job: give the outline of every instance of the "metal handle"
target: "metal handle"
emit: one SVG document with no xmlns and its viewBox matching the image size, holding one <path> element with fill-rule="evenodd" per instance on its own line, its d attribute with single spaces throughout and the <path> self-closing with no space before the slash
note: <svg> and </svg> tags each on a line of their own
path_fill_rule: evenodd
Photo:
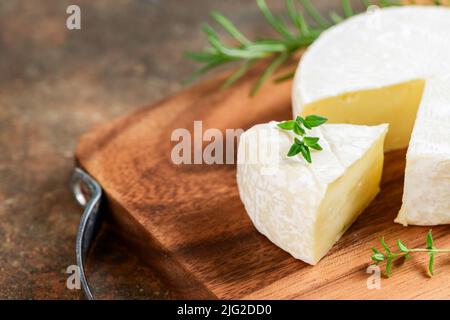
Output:
<svg viewBox="0 0 450 320">
<path fill-rule="evenodd" d="M 93 300 L 94 298 L 86 277 L 84 268 L 87 255 L 92 243 L 101 220 L 100 217 L 100 203 L 102 192 L 100 185 L 89 175 L 84 171 L 76 167 L 72 176 L 71 185 L 74 195 L 79 204 L 84 208 L 84 211 L 80 221 L 76 241 L 76 256 L 77 264 L 79 268 L 81 285 L 87 299 Z M 83 187 L 85 187 L 87 195 L 83 192 Z"/>
</svg>

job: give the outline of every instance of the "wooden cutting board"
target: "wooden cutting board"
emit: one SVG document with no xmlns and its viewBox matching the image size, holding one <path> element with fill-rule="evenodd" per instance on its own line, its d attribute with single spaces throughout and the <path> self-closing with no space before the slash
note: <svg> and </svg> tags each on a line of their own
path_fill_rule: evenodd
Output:
<svg viewBox="0 0 450 320">
<path fill-rule="evenodd" d="M 290 119 L 290 82 L 278 84 L 267 83 L 255 97 L 249 97 L 249 91 L 259 71 L 255 70 L 226 92 L 219 89 L 224 77 L 208 81 L 117 120 L 82 137 L 76 151 L 77 162 L 100 182 L 105 192 L 111 215 L 120 229 L 120 233 L 129 240 L 130 248 L 137 249 L 145 261 L 157 270 L 167 285 L 181 297 L 192 299 L 212 298 L 239 299 L 252 298 L 351 299 L 450 298 L 450 256 L 438 256 L 435 278 L 427 277 L 427 258 L 425 254 L 415 256 L 402 266 L 395 264 L 392 278 L 382 278 L 380 289 L 369 290 L 367 286 L 369 275 L 365 272 L 370 263 L 371 247 L 379 245 L 379 238 L 383 235 L 392 246 L 399 237 L 411 247 L 424 247 L 428 227 L 403 227 L 393 222 L 401 204 L 405 162 L 405 149 L 386 154 L 381 193 L 318 265 L 311 266 L 293 258 L 256 231 L 249 219 L 239 198 L 235 177 L 235 165 L 174 165 L 171 160 L 171 151 L 176 142 L 171 141 L 172 130 L 184 127 L 193 132 L 193 120 L 203 120 L 203 129 L 248 128 L 255 124 L 269 121 Z M 433 227 L 436 247 L 450 247 L 450 226 Z"/>
</svg>

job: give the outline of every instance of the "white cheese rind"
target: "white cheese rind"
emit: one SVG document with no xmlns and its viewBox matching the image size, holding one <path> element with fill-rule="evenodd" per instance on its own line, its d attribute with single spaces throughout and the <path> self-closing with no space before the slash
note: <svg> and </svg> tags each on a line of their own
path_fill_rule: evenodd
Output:
<svg viewBox="0 0 450 320">
<path fill-rule="evenodd" d="M 322 99 L 360 90 L 376 89 L 416 79 L 424 79 L 426 83 L 416 119 L 407 154 L 407 161 L 402 208 L 396 221 L 405 225 L 433 225 L 450 223 L 450 50 L 450 8 L 432 7 L 410 6 L 412 7 L 389 8 L 359 15 L 347 20 L 324 33 L 305 53 L 299 65 L 293 85 L 293 115 L 301 113 L 303 106 Z M 402 115 L 398 114 L 398 122 L 402 121 Z"/>
<path fill-rule="evenodd" d="M 348 125 L 326 125 L 313 129 L 309 135 L 319 137 L 323 150 L 319 152 L 312 152 L 312 164 L 308 164 L 300 155 L 288 159 L 286 155 L 293 141 L 293 134 L 276 128 L 276 122 L 258 125 L 241 134 L 238 152 L 237 181 L 241 199 L 251 220 L 257 229 L 274 243 L 296 258 L 311 264 L 316 264 L 352 223 L 378 192 L 383 160 L 383 143 L 388 125 L 382 125 L 373 127 Z M 251 154 L 260 154 L 260 150 L 268 150 L 256 159 L 249 160 Z M 339 188 L 347 187 L 346 190 L 330 190 L 334 187 Z M 351 183 L 345 180 L 347 175 L 351 175 Z M 360 181 L 368 178 L 367 185 Z M 272 159 L 269 164 L 265 159 Z M 271 132 L 269 139 L 267 132 Z"/>
</svg>

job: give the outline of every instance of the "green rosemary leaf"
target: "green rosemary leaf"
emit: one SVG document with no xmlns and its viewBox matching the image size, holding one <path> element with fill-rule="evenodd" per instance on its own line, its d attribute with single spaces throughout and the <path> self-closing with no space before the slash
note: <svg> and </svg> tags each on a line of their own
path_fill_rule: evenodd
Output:
<svg viewBox="0 0 450 320">
<path fill-rule="evenodd" d="M 232 60 L 245 59 L 258 59 L 263 58 L 268 55 L 267 54 L 266 52 L 254 50 L 247 50 L 239 48 L 227 48 L 220 43 L 216 45 L 218 50 L 222 55 L 229 57 L 231 61 Z"/>
<path fill-rule="evenodd" d="M 194 72 L 186 79 L 182 81 L 183 84 L 187 84 L 190 83 L 200 76 L 207 72 L 208 71 L 226 62 L 226 60 L 218 58 L 219 59 L 214 60 L 210 62 L 198 69 Z"/>
<path fill-rule="evenodd" d="M 217 55 L 213 54 L 209 52 L 186 52 L 185 55 L 188 58 L 195 61 L 199 62 L 203 62 L 207 63 L 217 59 Z"/>
<path fill-rule="evenodd" d="M 206 34 L 208 42 L 209 42 L 212 47 L 219 51 L 217 47 L 220 47 L 221 45 L 219 38 L 217 34 L 213 28 L 207 24 L 206 23 L 203 27 L 203 32 Z"/>
<path fill-rule="evenodd" d="M 299 0 L 302 5 L 310 16 L 314 19 L 321 28 L 326 28 L 330 27 L 328 22 L 317 10 L 311 3 L 309 0 Z"/>
<path fill-rule="evenodd" d="M 397 240 L 397 243 L 398 247 L 400 250 L 401 251 L 405 253 L 407 253 L 409 251 L 405 244 L 400 240 Z"/>
<path fill-rule="evenodd" d="M 388 6 L 400 6 L 402 5 L 401 0 L 389 0 L 388 3 L 389 3 Z"/>
<path fill-rule="evenodd" d="M 259 52 L 261 53 L 265 53 L 268 55 L 274 53 L 279 53 L 284 52 L 287 50 L 287 46 L 283 43 L 278 43 L 267 41 L 262 40 L 257 42 L 256 42 L 246 46 L 245 49 L 251 51 Z"/>
<path fill-rule="evenodd" d="M 273 73 L 276 69 L 288 59 L 289 55 L 288 53 L 282 53 L 276 58 L 272 61 L 272 62 L 263 73 L 262 75 L 257 81 L 254 87 L 252 88 L 251 93 L 252 96 L 255 95 L 262 85 Z"/>
<path fill-rule="evenodd" d="M 293 37 L 293 36 L 289 30 L 280 19 L 276 18 L 272 13 L 268 7 L 265 1 L 266 0 L 257 0 L 257 4 L 260 10 L 266 19 L 273 28 L 284 37 L 290 39 L 294 38 Z"/>
<path fill-rule="evenodd" d="M 275 58 L 274 65 L 270 65 L 261 76 L 250 94 L 254 95 L 265 80 L 273 73 L 290 57 L 300 49 L 307 47 L 312 43 L 329 27 L 340 22 L 344 19 L 353 15 L 349 0 L 342 0 L 344 14 L 344 18 L 334 12 L 328 13 L 331 23 L 321 15 L 309 0 L 298 0 L 306 12 L 315 22 L 315 26 L 308 25 L 303 13 L 295 7 L 295 0 L 285 0 L 289 19 L 299 32 L 292 33 L 282 19 L 275 16 L 268 7 L 265 0 L 256 0 L 259 8 L 268 22 L 284 38 L 280 39 L 275 38 L 252 41 L 244 36 L 231 21 L 218 12 L 211 12 L 211 17 L 234 38 L 240 43 L 234 46 L 227 46 L 220 39 L 214 29 L 207 25 L 203 28 L 210 46 L 205 51 L 198 53 L 189 53 L 186 57 L 204 65 L 188 78 L 188 80 L 194 79 L 211 69 L 235 61 L 240 61 L 241 65 L 250 60 L 256 61 Z M 380 0 L 379 2 L 382 7 L 397 5 L 402 5 L 399 0 Z M 285 76 L 280 77 L 274 81 L 279 82 L 291 78 L 292 73 Z M 366 9 L 373 2 L 366 0 L 361 0 Z M 231 76 L 238 77 L 243 69 L 237 71 Z M 436 5 L 441 5 L 442 1 L 434 1 Z M 233 83 L 234 78 L 229 81 Z"/>
<path fill-rule="evenodd" d="M 350 4 L 349 0 L 342 0 L 342 6 L 345 18 L 349 18 L 349 17 L 353 16 L 353 11 Z"/>
<path fill-rule="evenodd" d="M 256 60 L 248 60 L 244 62 L 238 70 L 237 70 L 223 83 L 222 88 L 222 89 L 226 89 L 228 88 L 241 78 L 242 76 L 246 74 L 249 69 L 255 61 Z"/>
<path fill-rule="evenodd" d="M 380 3 L 380 7 L 385 7 L 401 5 L 401 2 L 398 0 L 380 0 L 379 3 Z"/>
<path fill-rule="evenodd" d="M 300 30 L 301 34 L 306 37 L 310 36 L 311 34 L 310 28 L 302 12 L 299 13 L 299 18 Z"/>
<path fill-rule="evenodd" d="M 284 130 L 292 130 L 294 129 L 295 121 L 293 120 L 288 120 L 290 121 L 285 121 L 277 124 L 278 127 Z"/>
<path fill-rule="evenodd" d="M 220 13 L 216 11 L 212 11 L 211 15 L 214 19 L 216 21 L 234 38 L 239 42 L 244 45 L 248 45 L 252 42 L 246 38 L 234 25 L 234 24 Z"/>
<path fill-rule="evenodd" d="M 371 250 L 376 254 L 381 253 L 374 247 L 372 247 Z"/>
<path fill-rule="evenodd" d="M 293 78 L 295 74 L 295 70 L 291 71 L 274 79 L 275 84 L 276 83 L 279 83 L 287 80 Z"/>
<path fill-rule="evenodd" d="M 371 4 L 372 6 L 371 1 L 367 0 L 362 0 L 363 6 L 367 9 Z"/>
<path fill-rule="evenodd" d="M 306 117 L 305 120 L 309 125 L 311 127 L 315 127 L 319 126 L 328 121 L 328 119 L 324 117 L 316 115 L 310 115 Z"/>
<path fill-rule="evenodd" d="M 301 22 L 300 20 L 299 13 L 296 9 L 294 4 L 294 0 L 287 0 L 285 1 L 288 13 L 288 15 L 293 25 L 301 32 Z"/>
<path fill-rule="evenodd" d="M 330 13 L 330 19 L 334 22 L 332 23 L 337 24 L 343 21 L 345 19 L 342 17 L 334 11 L 333 11 L 331 12 Z"/>
<path fill-rule="evenodd" d="M 228 48 L 222 44 L 217 34 L 211 26 L 205 25 L 203 29 L 206 35 L 207 35 L 207 39 L 211 46 L 224 56 L 228 57 L 230 59 L 243 59 L 262 58 L 267 55 L 265 52 L 250 50 L 245 50 L 242 48 Z"/>
</svg>

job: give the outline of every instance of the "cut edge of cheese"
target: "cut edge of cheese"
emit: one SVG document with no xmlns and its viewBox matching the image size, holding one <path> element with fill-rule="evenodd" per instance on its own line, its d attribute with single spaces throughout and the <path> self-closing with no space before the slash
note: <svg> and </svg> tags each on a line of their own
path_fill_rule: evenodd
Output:
<svg viewBox="0 0 450 320">
<path fill-rule="evenodd" d="M 314 114 L 325 116 L 328 118 L 328 123 L 343 123 L 361 125 L 378 125 L 382 123 L 389 123 L 389 131 L 386 138 L 385 147 L 385 151 L 395 150 L 407 147 L 410 140 L 416 117 L 417 111 L 419 107 L 425 86 L 425 80 L 421 79 L 417 79 L 384 87 L 344 93 L 338 96 L 330 97 L 306 104 L 300 108 L 298 103 L 293 106 L 295 114 L 299 114 L 303 116 Z"/>
<path fill-rule="evenodd" d="M 339 178 L 331 184 L 329 186 L 320 209 L 321 213 L 319 214 L 315 232 L 316 240 L 319 245 L 316 251 L 316 261 L 322 259 L 326 254 L 376 197 L 380 190 L 379 186 L 382 174 L 384 158 L 384 154 L 383 147 L 387 130 L 387 126 L 385 131 L 383 132 L 364 155 L 349 168 L 347 173 Z M 343 195 L 349 195 L 344 198 Z"/>
</svg>

